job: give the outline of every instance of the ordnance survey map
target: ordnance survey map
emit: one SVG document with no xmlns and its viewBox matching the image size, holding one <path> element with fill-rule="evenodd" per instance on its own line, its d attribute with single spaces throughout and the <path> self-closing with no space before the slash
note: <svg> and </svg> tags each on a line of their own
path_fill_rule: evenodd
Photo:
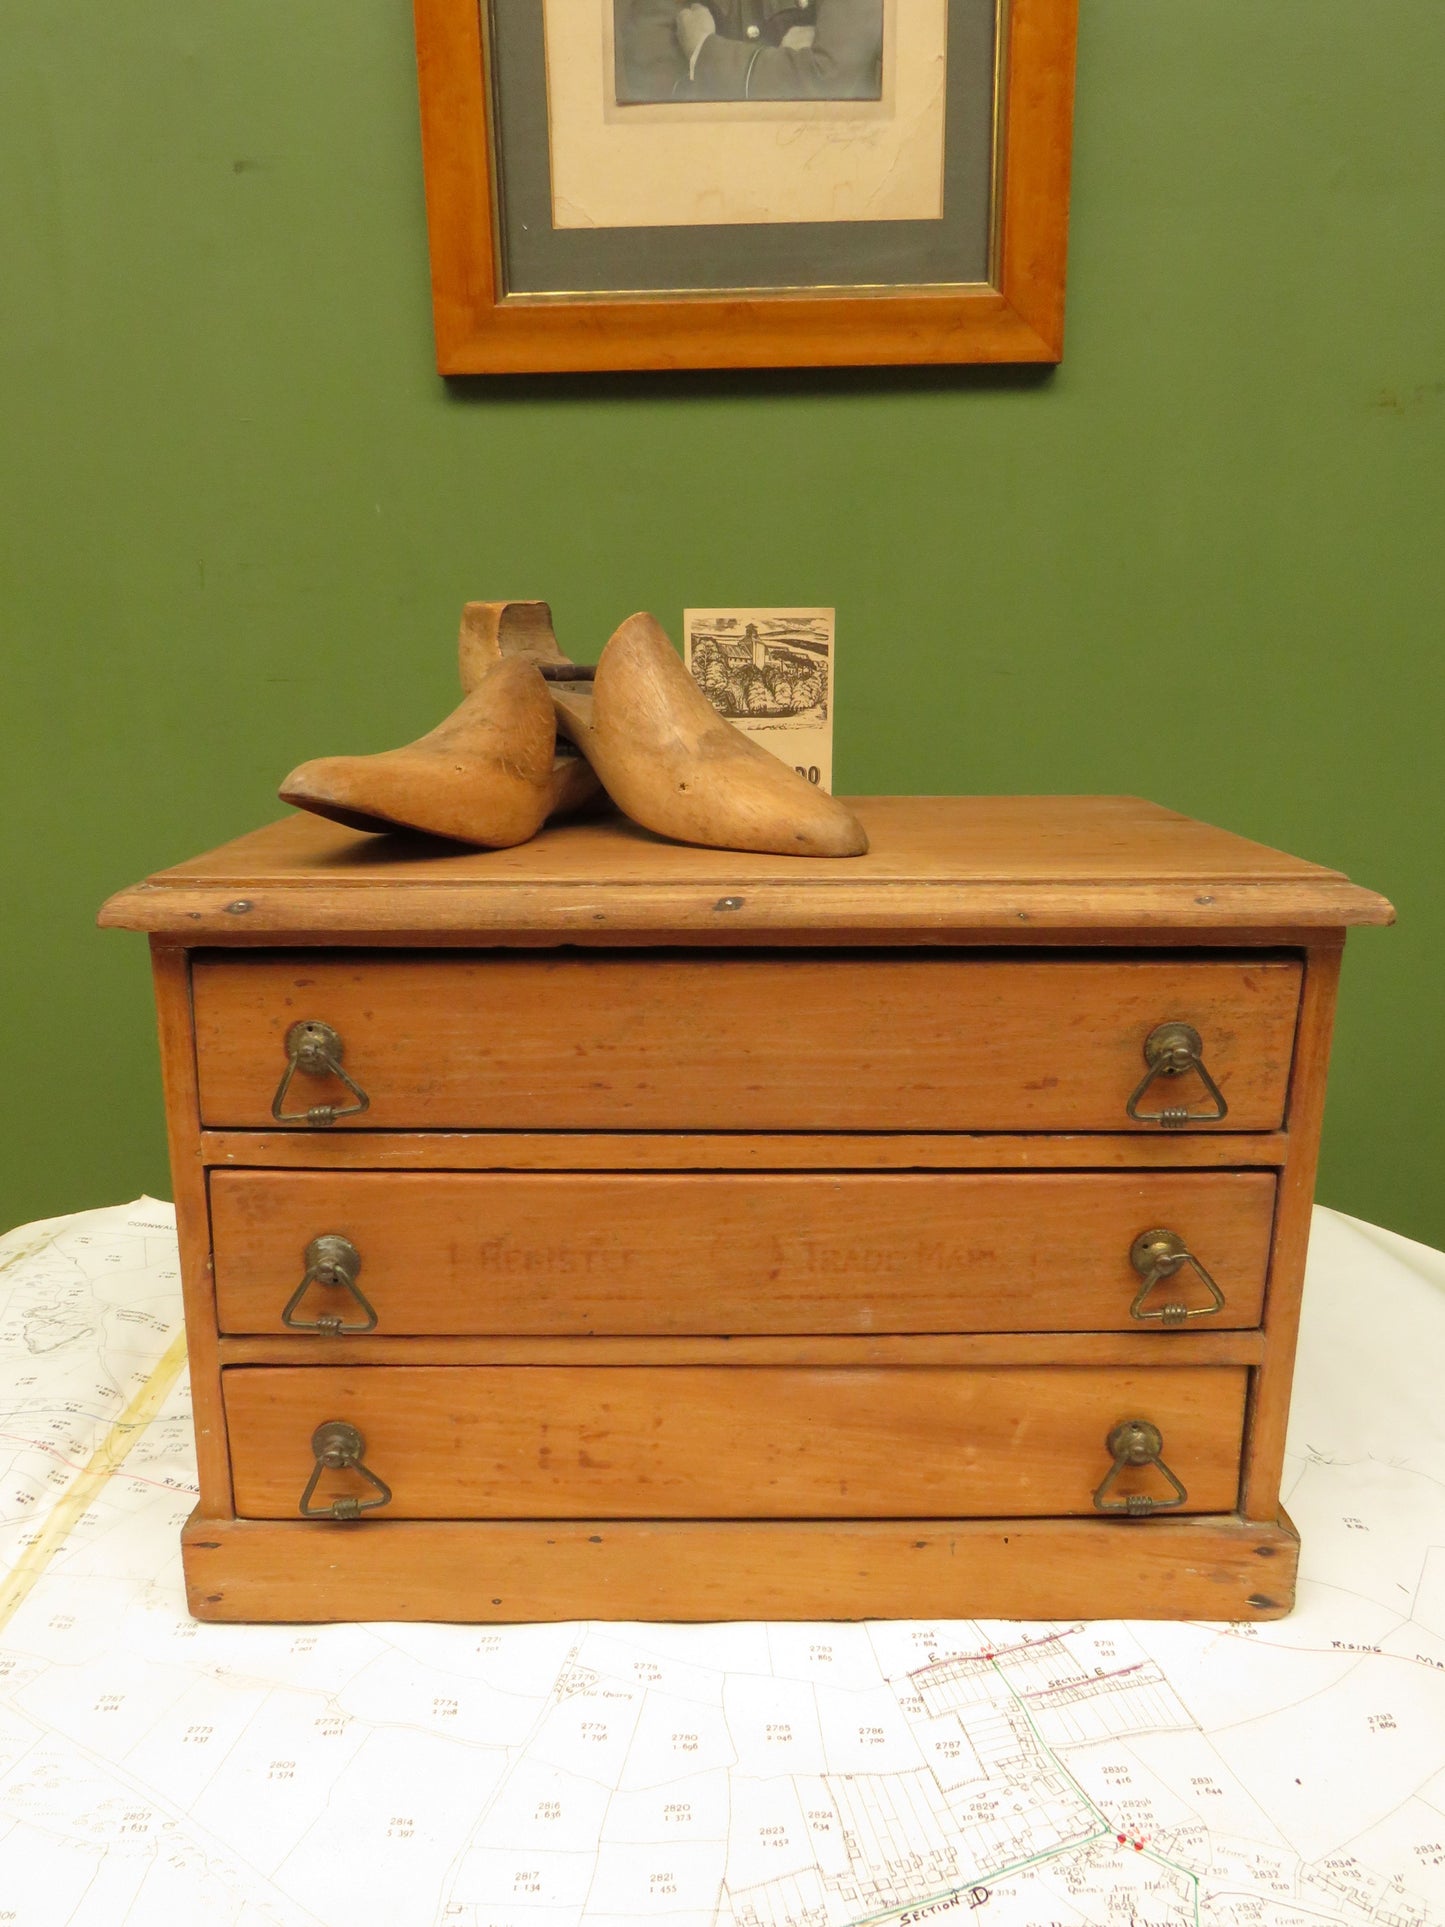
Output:
<svg viewBox="0 0 1445 1927">
<path fill-rule="evenodd" d="M 185 1615 L 176 1536 L 195 1490 L 170 1207 L 145 1201 L 31 1226 L 0 1240 L 0 1580 L 0 1927 L 633 1927 L 819 1927 L 980 1917 L 990 1927 L 1445 1927 L 1445 1423 L 1436 1380 L 1445 1340 L 1445 1257 L 1326 1211 L 1317 1213 L 1286 1494 L 1305 1546 L 1298 1612 L 1261 1627 L 947 1622 L 924 1624 L 202 1627 Z"/>
</svg>

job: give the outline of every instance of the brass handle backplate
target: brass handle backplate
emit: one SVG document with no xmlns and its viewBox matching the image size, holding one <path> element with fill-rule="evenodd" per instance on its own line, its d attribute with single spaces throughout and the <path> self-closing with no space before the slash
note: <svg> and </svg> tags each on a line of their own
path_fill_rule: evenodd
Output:
<svg viewBox="0 0 1445 1927">
<path fill-rule="evenodd" d="M 300 1516 L 344 1521 L 355 1520 L 364 1511 L 384 1506 L 392 1500 L 392 1489 L 364 1464 L 365 1440 L 359 1430 L 349 1422 L 334 1420 L 322 1423 L 314 1432 L 311 1442 L 315 1463 L 299 1504 Z M 341 1496 L 317 1507 L 311 1504 L 323 1471 L 354 1471 L 372 1487 L 372 1495 L 367 1497 Z"/>
<path fill-rule="evenodd" d="M 1125 1105 L 1128 1117 L 1135 1121 L 1160 1124 L 1164 1129 L 1177 1129 L 1193 1123 L 1222 1121 L 1228 1115 L 1228 1105 L 1203 1060 L 1203 1043 L 1199 1032 L 1187 1023 L 1175 1020 L 1155 1026 L 1143 1043 L 1146 1072 Z M 1138 1106 L 1157 1080 L 1177 1077 L 1193 1070 L 1213 1101 L 1214 1109 L 1193 1111 L 1186 1106 L 1168 1106 L 1152 1111 L 1141 1111 Z"/>
<path fill-rule="evenodd" d="M 1188 1500 L 1186 1488 L 1162 1458 L 1163 1441 L 1160 1429 L 1148 1420 L 1132 1419 L 1115 1426 L 1105 1442 L 1113 1463 L 1093 1495 L 1093 1504 L 1098 1511 L 1123 1513 L 1131 1517 L 1145 1516 L 1156 1511 L 1180 1507 Z M 1155 1466 L 1172 1489 L 1173 1496 L 1161 1498 L 1134 1493 L 1111 1497 L 1111 1490 L 1126 1469 Z"/>
<path fill-rule="evenodd" d="M 1129 1317 L 1140 1322 L 1158 1321 L 1170 1326 L 1178 1326 L 1190 1319 L 1216 1315 L 1225 1308 L 1224 1294 L 1210 1273 L 1178 1233 L 1167 1229 L 1151 1229 L 1140 1234 L 1131 1246 L 1130 1261 L 1143 1281 L 1130 1306 Z M 1148 1309 L 1146 1302 L 1158 1284 L 1173 1277 L 1185 1266 L 1190 1267 L 1210 1294 L 1212 1303 L 1190 1308 L 1177 1299 Z"/>
<path fill-rule="evenodd" d="M 370 1097 L 342 1066 L 343 1041 L 336 1029 L 321 1021 L 307 1019 L 291 1024 L 284 1043 L 288 1060 L 271 1105 L 272 1118 L 281 1123 L 301 1122 L 316 1127 L 329 1127 L 339 1118 L 360 1114 L 369 1109 Z M 336 1078 L 352 1095 L 353 1102 L 343 1106 L 319 1105 L 288 1113 L 283 1107 L 291 1084 L 298 1072 L 310 1078 Z"/>
<path fill-rule="evenodd" d="M 288 1328 L 316 1332 L 329 1336 L 351 1335 L 372 1331 L 378 1323 L 377 1313 L 356 1283 L 362 1257 L 351 1241 L 339 1234 L 324 1234 L 311 1241 L 306 1250 L 304 1276 L 282 1311 L 282 1321 Z M 327 1311 L 310 1320 L 294 1315 L 313 1285 L 322 1289 L 345 1289 L 364 1313 L 363 1319 L 345 1322 L 339 1313 Z"/>
</svg>

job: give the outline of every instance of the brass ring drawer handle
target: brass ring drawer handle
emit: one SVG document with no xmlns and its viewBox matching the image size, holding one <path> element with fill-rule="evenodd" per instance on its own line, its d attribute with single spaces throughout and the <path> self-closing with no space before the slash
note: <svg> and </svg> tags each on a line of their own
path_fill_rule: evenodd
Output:
<svg viewBox="0 0 1445 1927">
<path fill-rule="evenodd" d="M 1127 1117 L 1135 1121 L 1160 1124 L 1165 1129 L 1176 1129 L 1192 1123 L 1221 1121 L 1228 1115 L 1228 1105 L 1203 1060 L 1203 1043 L 1198 1031 L 1184 1022 L 1172 1021 L 1157 1025 L 1146 1038 L 1143 1049 L 1147 1070 L 1126 1104 Z M 1191 1111 L 1186 1107 L 1166 1107 L 1153 1111 L 1141 1111 L 1138 1106 L 1156 1080 L 1176 1077 L 1190 1070 L 1195 1072 L 1213 1101 L 1214 1110 Z"/>
<path fill-rule="evenodd" d="M 356 1427 L 345 1421 L 327 1421 L 318 1426 L 311 1441 L 315 1464 L 300 1501 L 299 1514 L 308 1519 L 323 1518 L 341 1521 L 355 1520 L 364 1511 L 384 1506 L 392 1500 L 392 1489 L 364 1464 L 365 1440 Z M 334 1471 L 349 1470 L 359 1474 L 373 1489 L 373 1495 L 368 1497 L 342 1496 L 317 1507 L 311 1503 L 323 1471 Z"/>
<path fill-rule="evenodd" d="M 284 1040 L 288 1061 L 272 1102 L 271 1114 L 280 1123 L 300 1122 L 316 1127 L 329 1127 L 339 1118 L 360 1114 L 369 1109 L 370 1097 L 342 1066 L 343 1042 L 337 1030 L 320 1020 L 303 1020 L 291 1025 Z M 336 1077 L 351 1093 L 354 1101 L 344 1106 L 320 1105 L 289 1113 L 283 1109 L 290 1085 L 298 1071 L 306 1077 Z"/>
<path fill-rule="evenodd" d="M 304 1276 L 283 1310 L 282 1323 L 290 1329 L 319 1332 L 327 1336 L 351 1335 L 372 1331 L 378 1325 L 378 1314 L 356 1283 L 362 1257 L 352 1242 L 340 1234 L 324 1234 L 311 1241 L 306 1250 Z M 345 1322 L 339 1313 L 323 1312 L 313 1319 L 303 1319 L 294 1315 L 312 1286 L 346 1289 L 364 1314 L 364 1319 Z"/>
<path fill-rule="evenodd" d="M 1216 1315 L 1225 1308 L 1224 1294 L 1211 1274 L 1178 1233 L 1167 1229 L 1151 1229 L 1140 1234 L 1131 1247 L 1130 1258 L 1132 1265 L 1143 1281 L 1130 1306 L 1129 1316 L 1138 1322 L 1159 1321 L 1168 1326 L 1178 1326 L 1190 1319 Z M 1212 1303 L 1188 1309 L 1182 1302 L 1167 1302 L 1153 1308 L 1146 1308 L 1146 1302 L 1158 1284 L 1173 1277 L 1185 1266 L 1189 1266 L 1210 1294 Z"/>
<path fill-rule="evenodd" d="M 1131 1517 L 1144 1516 L 1156 1511 L 1177 1508 L 1187 1501 L 1187 1489 L 1162 1459 L 1163 1440 L 1159 1428 L 1147 1420 L 1133 1419 L 1115 1426 L 1108 1436 L 1107 1448 L 1114 1462 L 1093 1494 L 1093 1505 L 1099 1511 L 1124 1513 Z M 1173 1489 L 1173 1497 L 1160 1498 L 1134 1493 L 1124 1496 L 1111 1496 L 1111 1490 L 1124 1470 L 1154 1465 Z"/>
</svg>

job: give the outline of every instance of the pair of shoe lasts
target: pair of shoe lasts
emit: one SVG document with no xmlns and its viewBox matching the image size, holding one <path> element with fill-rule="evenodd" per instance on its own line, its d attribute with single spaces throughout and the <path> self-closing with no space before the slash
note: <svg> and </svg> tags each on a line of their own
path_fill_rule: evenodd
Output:
<svg viewBox="0 0 1445 1927">
<path fill-rule="evenodd" d="M 509 847 L 530 838 L 548 818 L 572 811 L 596 796 L 599 784 L 636 823 L 667 838 L 708 847 L 818 857 L 856 856 L 869 848 L 865 831 L 845 805 L 813 786 L 718 715 L 695 683 L 655 617 L 637 613 L 622 624 L 607 643 L 595 671 L 579 668 L 558 649 L 546 603 L 469 603 L 463 613 L 460 649 L 464 701 L 441 725 L 409 746 L 371 756 L 322 758 L 299 766 L 279 787 L 282 801 L 369 832 L 409 829 L 484 847 Z"/>
</svg>

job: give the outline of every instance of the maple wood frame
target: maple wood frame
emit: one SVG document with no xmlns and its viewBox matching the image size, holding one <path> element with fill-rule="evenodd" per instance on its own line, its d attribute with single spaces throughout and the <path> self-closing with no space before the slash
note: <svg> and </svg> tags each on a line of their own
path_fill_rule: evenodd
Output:
<svg viewBox="0 0 1445 1927">
<path fill-rule="evenodd" d="M 1010 0 L 1000 96 L 993 284 L 960 287 L 623 296 L 508 296 L 501 284 L 481 0 L 414 0 L 437 362 L 442 375 L 649 369 L 972 363 L 1052 363 L 1061 360 L 1078 0 Z"/>
</svg>

